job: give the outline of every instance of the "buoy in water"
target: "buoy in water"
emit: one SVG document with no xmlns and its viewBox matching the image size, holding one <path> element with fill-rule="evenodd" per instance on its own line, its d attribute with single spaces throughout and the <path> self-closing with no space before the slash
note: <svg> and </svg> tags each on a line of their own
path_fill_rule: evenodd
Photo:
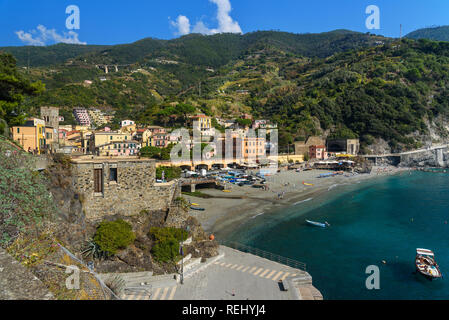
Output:
<svg viewBox="0 0 449 320">
<path fill-rule="evenodd" d="M 209 237 L 209 238 L 212 242 L 215 238 L 215 237 L 212 233 Z"/>
</svg>

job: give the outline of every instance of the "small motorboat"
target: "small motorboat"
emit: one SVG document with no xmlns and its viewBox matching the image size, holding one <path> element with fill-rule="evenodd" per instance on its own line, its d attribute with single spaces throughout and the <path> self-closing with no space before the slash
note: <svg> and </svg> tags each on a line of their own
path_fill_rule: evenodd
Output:
<svg viewBox="0 0 449 320">
<path fill-rule="evenodd" d="M 194 207 L 192 206 L 191 205 L 190 209 L 200 211 L 205 211 L 205 208 Z"/>
<path fill-rule="evenodd" d="M 307 220 L 306 221 L 307 223 L 314 226 L 325 228 L 329 226 L 330 226 L 328 222 L 323 223 Z"/>
<path fill-rule="evenodd" d="M 416 251 L 415 265 L 418 272 L 430 280 L 441 278 L 442 274 L 440 270 L 438 265 L 435 260 L 434 254 L 431 250 L 419 248 Z"/>
</svg>

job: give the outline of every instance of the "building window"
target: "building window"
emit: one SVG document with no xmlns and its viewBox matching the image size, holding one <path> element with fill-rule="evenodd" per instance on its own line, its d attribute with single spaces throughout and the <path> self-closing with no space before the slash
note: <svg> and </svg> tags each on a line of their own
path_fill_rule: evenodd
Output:
<svg viewBox="0 0 449 320">
<path fill-rule="evenodd" d="M 17 133 L 20 133 L 20 128 L 17 128 Z"/>
<path fill-rule="evenodd" d="M 103 191 L 103 169 L 94 169 L 94 192 L 97 193 L 102 193 Z"/>
<path fill-rule="evenodd" d="M 117 168 L 110 168 L 110 172 L 109 179 L 110 182 L 117 182 L 118 180 L 117 181 L 118 175 Z"/>
</svg>

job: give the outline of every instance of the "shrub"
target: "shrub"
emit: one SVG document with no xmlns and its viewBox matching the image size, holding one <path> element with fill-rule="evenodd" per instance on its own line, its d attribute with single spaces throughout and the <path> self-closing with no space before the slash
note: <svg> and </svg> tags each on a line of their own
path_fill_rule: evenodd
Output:
<svg viewBox="0 0 449 320">
<path fill-rule="evenodd" d="M 157 261 L 162 262 L 173 262 L 177 260 L 179 256 L 179 242 L 186 240 L 188 236 L 188 232 L 185 230 L 177 228 L 162 228 L 154 227 L 150 229 L 149 236 L 154 239 L 156 243 L 151 250 L 151 252 Z"/>
<path fill-rule="evenodd" d="M 168 239 L 168 240 L 158 243 L 154 246 L 153 247 L 151 251 L 154 257 L 157 261 L 164 262 L 168 262 L 175 261 L 179 255 L 179 243 L 174 239 Z"/>
<path fill-rule="evenodd" d="M 132 228 L 130 224 L 120 219 L 112 222 L 107 221 L 103 221 L 99 226 L 94 236 L 94 242 L 100 247 L 101 251 L 105 252 L 109 255 L 115 255 L 119 249 L 125 249 L 129 245 L 135 240 L 135 235 L 132 231 Z"/>
<path fill-rule="evenodd" d="M 181 241 L 185 241 L 188 237 L 188 233 L 186 230 L 178 228 L 165 228 L 154 227 L 150 228 L 149 236 L 153 238 L 156 242 L 159 242 L 166 241 L 173 238 L 179 242 Z"/>
<path fill-rule="evenodd" d="M 162 179 L 162 172 L 164 172 L 164 178 L 167 180 L 179 179 L 181 176 L 181 172 L 182 172 L 181 168 L 177 167 L 159 167 L 157 168 L 156 169 L 156 178 L 158 179 Z"/>
</svg>

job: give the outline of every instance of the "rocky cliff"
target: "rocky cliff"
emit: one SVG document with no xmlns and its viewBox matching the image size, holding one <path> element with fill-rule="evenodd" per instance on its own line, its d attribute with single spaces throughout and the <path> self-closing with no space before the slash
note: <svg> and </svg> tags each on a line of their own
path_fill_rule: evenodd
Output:
<svg viewBox="0 0 449 320">
<path fill-rule="evenodd" d="M 402 167 L 437 167 L 444 168 L 449 167 L 449 158 L 448 147 L 445 148 L 432 150 L 428 150 L 416 153 L 405 154 L 401 155 L 401 160 L 399 166 Z"/>
</svg>

